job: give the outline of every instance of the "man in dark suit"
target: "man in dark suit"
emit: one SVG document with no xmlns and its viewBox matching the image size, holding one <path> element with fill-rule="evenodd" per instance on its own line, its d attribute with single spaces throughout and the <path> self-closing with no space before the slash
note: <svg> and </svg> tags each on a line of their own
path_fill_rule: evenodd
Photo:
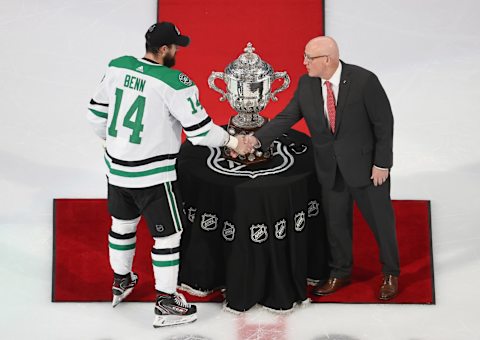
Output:
<svg viewBox="0 0 480 340">
<path fill-rule="evenodd" d="M 398 294 L 399 260 L 394 215 L 390 197 L 390 184 L 389 171 L 392 166 L 393 118 L 388 98 L 377 77 L 371 72 L 360 67 L 340 61 L 337 43 L 331 37 L 317 37 L 308 42 L 305 48 L 304 61 L 308 74 L 301 77 L 294 96 L 286 108 L 267 124 L 254 134 L 257 139 L 251 138 L 250 143 L 258 148 L 270 145 L 273 140 L 287 130 L 303 117 L 309 128 L 314 149 L 316 172 L 322 187 L 322 200 L 327 223 L 327 232 L 331 255 L 330 265 L 331 269 L 330 278 L 326 282 L 316 286 L 313 293 L 320 296 L 330 294 L 349 284 L 353 262 L 352 253 L 352 223 L 353 200 L 357 202 L 359 208 L 373 232 L 379 247 L 382 266 L 383 278 L 378 296 L 382 300 L 389 300 Z"/>
</svg>

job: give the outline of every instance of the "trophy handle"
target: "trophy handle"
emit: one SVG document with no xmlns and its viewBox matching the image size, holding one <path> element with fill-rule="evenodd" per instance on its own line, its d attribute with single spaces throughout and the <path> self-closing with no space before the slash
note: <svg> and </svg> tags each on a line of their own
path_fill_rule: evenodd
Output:
<svg viewBox="0 0 480 340">
<path fill-rule="evenodd" d="M 222 95 L 222 97 L 218 100 L 223 101 L 227 100 L 226 99 L 226 94 L 223 90 L 219 88 L 215 85 L 215 81 L 217 78 L 220 79 L 224 80 L 224 73 L 222 72 L 217 72 L 213 71 L 209 77 L 208 80 L 208 84 L 210 88 L 216 91 Z"/>
<path fill-rule="evenodd" d="M 275 95 L 278 93 L 283 91 L 288 88 L 290 83 L 290 79 L 286 71 L 283 72 L 275 72 L 274 75 L 274 80 L 282 78 L 284 79 L 282 86 L 275 90 L 271 93 L 271 100 L 274 101 L 278 101 L 278 99 Z"/>
</svg>

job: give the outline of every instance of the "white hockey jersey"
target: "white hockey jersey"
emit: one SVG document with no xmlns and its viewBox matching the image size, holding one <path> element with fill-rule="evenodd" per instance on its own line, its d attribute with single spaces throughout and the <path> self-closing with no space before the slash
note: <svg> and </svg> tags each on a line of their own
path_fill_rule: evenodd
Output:
<svg viewBox="0 0 480 340">
<path fill-rule="evenodd" d="M 214 124 L 200 103 L 198 89 L 189 77 L 181 72 L 150 61 L 129 56 L 124 56 L 111 61 L 104 77 L 90 102 L 87 117 L 97 135 L 106 140 L 105 162 L 107 175 L 111 184 L 128 188 L 138 188 L 147 187 L 170 181 L 175 181 L 177 177 L 175 168 L 176 160 L 181 144 L 181 134 L 182 126 L 188 139 L 194 144 L 213 146 L 223 146 L 228 138 L 228 133 L 220 127 Z"/>
</svg>

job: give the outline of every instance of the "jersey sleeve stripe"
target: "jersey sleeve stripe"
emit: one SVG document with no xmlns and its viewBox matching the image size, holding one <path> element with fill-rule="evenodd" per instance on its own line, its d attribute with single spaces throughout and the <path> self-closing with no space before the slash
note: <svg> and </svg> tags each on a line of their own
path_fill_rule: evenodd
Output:
<svg viewBox="0 0 480 340">
<path fill-rule="evenodd" d="M 184 131 L 188 139 L 189 138 L 196 137 L 200 135 L 210 131 L 214 123 L 210 120 L 207 124 L 195 130 L 191 131 Z"/>
<path fill-rule="evenodd" d="M 197 135 L 193 136 L 188 136 L 189 140 L 191 138 L 201 137 L 206 136 L 209 132 L 211 130 L 207 130 L 209 131 L 206 131 Z"/>
<path fill-rule="evenodd" d="M 101 118 L 105 118 L 106 119 L 108 118 L 108 114 L 107 112 L 103 112 L 99 111 L 89 108 L 90 111 L 95 115 Z"/>
<path fill-rule="evenodd" d="M 90 101 L 90 105 L 98 105 L 107 107 L 110 105 L 107 103 L 99 103 L 95 101 L 92 98 Z"/>
<path fill-rule="evenodd" d="M 208 124 L 211 120 L 210 116 L 204 119 L 204 120 L 197 124 L 195 124 L 191 126 L 187 127 L 183 127 L 183 128 L 186 133 L 189 132 L 197 130 Z"/>
<path fill-rule="evenodd" d="M 142 160 L 132 161 L 126 161 L 118 159 L 113 157 L 106 151 L 107 156 L 110 158 L 112 163 L 120 165 L 129 167 L 133 167 L 150 164 L 150 163 L 172 159 L 176 159 L 178 157 L 178 153 L 161 155 L 156 156 Z"/>
</svg>

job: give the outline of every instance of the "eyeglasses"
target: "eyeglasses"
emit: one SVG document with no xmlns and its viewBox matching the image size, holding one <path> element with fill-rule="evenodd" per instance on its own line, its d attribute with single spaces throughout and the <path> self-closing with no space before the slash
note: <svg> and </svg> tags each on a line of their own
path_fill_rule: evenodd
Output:
<svg viewBox="0 0 480 340">
<path fill-rule="evenodd" d="M 328 57 L 328 55 L 312 56 L 314 57 L 307 55 L 305 52 L 304 55 L 304 60 L 305 60 L 310 63 L 311 62 L 315 59 L 323 57 Z"/>
</svg>

